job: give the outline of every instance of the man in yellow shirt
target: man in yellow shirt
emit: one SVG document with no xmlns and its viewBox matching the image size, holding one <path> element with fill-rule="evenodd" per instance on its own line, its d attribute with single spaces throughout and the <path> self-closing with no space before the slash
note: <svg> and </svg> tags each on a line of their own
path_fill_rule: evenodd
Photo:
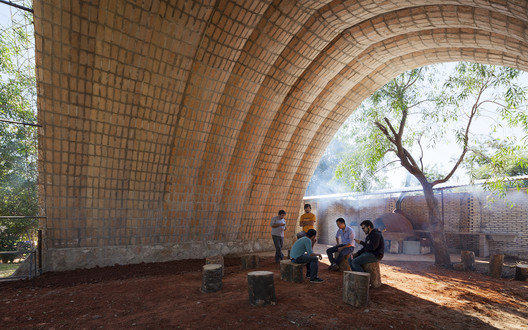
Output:
<svg viewBox="0 0 528 330">
<path fill-rule="evenodd" d="M 306 236 L 306 233 L 311 229 L 315 229 L 314 227 L 315 221 L 316 223 L 316 218 L 315 214 L 311 213 L 311 205 L 309 204 L 305 204 L 304 207 L 305 213 L 300 216 L 300 220 L 299 225 L 302 227 L 303 231 L 297 234 L 297 238 L 300 238 Z"/>
</svg>

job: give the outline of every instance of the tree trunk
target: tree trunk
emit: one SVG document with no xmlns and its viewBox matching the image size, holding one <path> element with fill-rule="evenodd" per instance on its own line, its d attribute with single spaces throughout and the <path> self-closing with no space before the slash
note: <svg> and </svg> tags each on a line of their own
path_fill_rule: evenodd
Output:
<svg viewBox="0 0 528 330">
<path fill-rule="evenodd" d="M 443 220 L 439 215 L 438 203 L 434 196 L 432 185 L 424 179 L 419 180 L 422 185 L 425 199 L 428 211 L 429 227 L 431 238 L 435 256 L 435 264 L 444 267 L 451 267 L 451 261 L 444 232 L 444 225 Z"/>
</svg>

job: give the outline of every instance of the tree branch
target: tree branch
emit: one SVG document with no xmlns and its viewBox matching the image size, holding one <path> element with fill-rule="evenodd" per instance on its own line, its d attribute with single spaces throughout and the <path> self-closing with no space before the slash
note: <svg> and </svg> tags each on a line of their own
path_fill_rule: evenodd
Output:
<svg viewBox="0 0 528 330">
<path fill-rule="evenodd" d="M 466 127 L 463 142 L 464 143 L 462 152 L 459 158 L 449 173 L 442 179 L 436 180 L 430 185 L 434 186 L 441 183 L 447 182 L 453 175 L 459 166 L 462 162 L 468 150 L 469 131 L 472 123 L 473 119 L 477 112 L 480 99 L 484 91 L 483 87 L 480 88 L 477 98 L 471 109 L 471 113 L 469 117 L 468 123 Z"/>
<path fill-rule="evenodd" d="M 396 144 L 396 143 L 394 139 L 390 134 L 387 129 L 384 125 L 376 121 L 374 123 L 376 127 L 380 130 L 391 143 Z"/>
</svg>

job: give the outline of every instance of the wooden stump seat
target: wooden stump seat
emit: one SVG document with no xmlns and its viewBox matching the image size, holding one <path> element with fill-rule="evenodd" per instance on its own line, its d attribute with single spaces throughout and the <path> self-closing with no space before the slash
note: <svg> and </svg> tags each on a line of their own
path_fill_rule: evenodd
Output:
<svg viewBox="0 0 528 330">
<path fill-rule="evenodd" d="M 515 280 L 524 281 L 528 281 L 528 265 L 526 264 L 518 264 L 517 266 L 516 264 L 515 279 Z"/>
<path fill-rule="evenodd" d="M 222 286 L 222 271 L 223 267 L 219 264 L 208 264 L 203 266 L 203 274 L 201 290 L 204 293 L 215 292 L 220 290 Z"/>
<path fill-rule="evenodd" d="M 382 285 L 380 271 L 379 262 L 374 262 L 370 263 L 364 264 L 362 266 L 365 271 L 366 272 L 370 274 L 370 283 L 372 288 L 378 288 Z"/>
<path fill-rule="evenodd" d="M 470 270 L 474 270 L 475 268 L 475 255 L 473 251 L 461 251 L 461 261 L 465 268 L 465 269 Z"/>
<path fill-rule="evenodd" d="M 206 257 L 205 264 L 220 264 L 222 267 L 222 277 L 224 274 L 224 260 L 223 256 L 218 255 L 216 256 L 212 256 Z"/>
<path fill-rule="evenodd" d="M 259 266 L 259 255 L 249 254 L 247 255 L 242 255 L 241 258 L 241 268 L 243 269 L 247 269 L 258 268 Z"/>
<path fill-rule="evenodd" d="M 302 283 L 304 279 L 303 272 L 305 264 L 298 264 L 294 263 L 290 260 L 280 260 L 280 270 L 281 280 L 294 283 Z"/>
<path fill-rule="evenodd" d="M 277 300 L 276 299 L 274 283 L 274 273 L 269 271 L 254 271 L 248 273 L 248 291 L 250 304 L 254 306 L 260 306 L 275 305 Z"/>
<path fill-rule="evenodd" d="M 489 275 L 493 277 L 500 278 L 502 274 L 503 265 L 504 259 L 504 255 L 500 254 L 495 254 L 490 256 L 489 267 Z"/>
<path fill-rule="evenodd" d="M 351 254 L 345 254 L 343 258 L 339 264 L 339 269 L 341 272 L 348 271 L 352 271 L 348 262 L 349 258 L 351 258 Z M 336 251 L 335 258 L 337 259 L 338 254 Z"/>
<path fill-rule="evenodd" d="M 343 274 L 343 286 L 342 293 L 343 301 L 346 303 L 356 307 L 363 307 L 367 306 L 369 299 L 369 290 L 370 274 L 364 272 L 345 271 Z"/>
</svg>

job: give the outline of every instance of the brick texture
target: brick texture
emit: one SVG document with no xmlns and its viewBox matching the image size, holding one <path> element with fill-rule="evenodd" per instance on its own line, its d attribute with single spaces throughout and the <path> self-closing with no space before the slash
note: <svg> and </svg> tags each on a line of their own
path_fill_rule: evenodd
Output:
<svg viewBox="0 0 528 330">
<path fill-rule="evenodd" d="M 44 0 L 34 2 L 39 118 L 41 125 L 39 159 L 41 209 L 47 220 L 41 224 L 45 231 L 45 250 L 58 249 L 181 244 L 188 242 L 221 242 L 269 240 L 268 220 L 280 209 L 285 209 L 292 224 L 297 221 L 300 202 L 312 174 L 329 141 L 346 118 L 372 92 L 403 71 L 436 62 L 470 60 L 528 70 L 527 2 L 523 0 L 457 1 L 391 0 L 309 1 L 236 0 L 128 1 L 122 0 L 64 1 Z M 74 258 L 68 257 L 63 268 L 75 268 Z M 297 228 L 291 225 L 286 235 L 292 236 Z"/>
<path fill-rule="evenodd" d="M 528 197 L 526 188 L 520 191 L 513 189 L 508 191 L 504 199 L 483 192 L 461 193 L 437 192 L 436 195 L 444 222 L 444 228 L 448 246 L 453 249 L 474 251 L 477 255 L 479 251 L 479 234 L 484 234 L 487 243 L 491 254 L 502 254 L 515 257 L 528 258 Z M 304 202 L 319 206 L 314 210 L 319 216 L 317 229 L 322 233 L 318 241 L 334 245 L 336 229 L 335 220 L 340 217 L 345 218 L 347 224 L 357 226 L 363 220 L 368 219 L 373 221 L 385 213 L 393 212 L 395 198 L 386 198 L 381 197 L 369 199 L 322 199 L 306 200 Z M 401 209 L 412 223 L 415 230 L 420 230 L 427 222 L 427 211 L 424 196 L 420 193 L 406 194 L 401 205 Z M 356 234 L 363 238 L 363 234 L 356 229 Z"/>
</svg>

